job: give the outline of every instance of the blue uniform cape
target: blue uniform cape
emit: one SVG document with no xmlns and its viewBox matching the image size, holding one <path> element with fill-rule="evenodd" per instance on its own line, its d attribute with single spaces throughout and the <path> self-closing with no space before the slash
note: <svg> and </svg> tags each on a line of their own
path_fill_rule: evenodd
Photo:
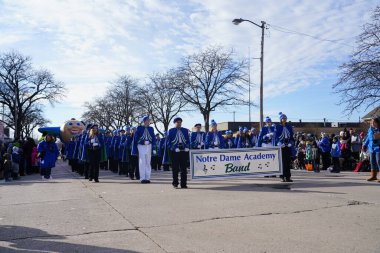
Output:
<svg viewBox="0 0 380 253">
<path fill-rule="evenodd" d="M 166 137 L 163 137 L 160 142 L 161 149 L 163 154 L 162 163 L 164 165 L 171 164 L 171 155 L 170 151 L 167 146 L 166 139 Z"/>
<path fill-rule="evenodd" d="M 97 135 L 99 148 L 103 148 L 105 146 L 104 142 L 104 138 L 102 134 L 99 134 Z M 91 142 L 90 136 L 88 134 L 85 141 L 85 144 L 88 149 L 93 147 L 92 143 Z"/>
<path fill-rule="evenodd" d="M 55 142 L 47 142 L 44 140 L 39 143 L 37 148 L 38 152 L 43 154 L 43 158 L 41 158 L 41 160 L 40 164 L 41 168 L 51 168 L 55 167 L 55 164 L 59 154 L 58 148 Z"/>
<path fill-rule="evenodd" d="M 79 160 L 83 162 L 88 162 L 87 151 L 87 146 L 85 144 L 86 138 L 87 140 L 88 131 L 88 130 L 84 132 L 81 137 L 80 142 L 80 151 L 79 149 L 80 153 L 80 158 Z"/>
<path fill-rule="evenodd" d="M 113 138 L 113 139 L 111 143 L 111 147 L 113 151 L 113 159 L 115 160 L 119 160 L 120 158 L 119 148 L 121 137 L 122 136 L 116 135 Z"/>
<path fill-rule="evenodd" d="M 112 136 L 105 136 L 104 138 L 106 153 L 107 158 L 110 158 L 111 156 L 111 146 Z"/>
<path fill-rule="evenodd" d="M 132 155 L 138 155 L 138 151 L 137 146 L 138 144 L 143 145 L 144 145 L 145 141 L 147 141 L 154 146 L 156 141 L 156 140 L 153 127 L 138 126 L 134 135 L 133 140 L 133 144 Z"/>
<path fill-rule="evenodd" d="M 318 143 L 319 147 L 320 148 L 322 153 L 330 153 L 331 149 L 331 144 L 330 146 L 329 138 L 326 136 Z"/>
<path fill-rule="evenodd" d="M 239 135 L 239 136 L 235 138 L 235 146 L 238 148 L 247 148 L 251 147 L 251 144 L 249 136 L 243 135 Z"/>
<path fill-rule="evenodd" d="M 198 146 L 201 145 L 201 142 L 205 143 L 205 139 L 206 135 L 204 132 L 192 132 L 191 134 L 190 141 L 190 145 L 191 149 L 198 149 Z M 203 149 L 204 147 L 204 143 L 203 146 L 200 148 Z"/>
<path fill-rule="evenodd" d="M 273 133 L 274 135 L 276 130 L 274 126 L 268 127 L 270 126 L 264 126 L 260 131 L 258 138 L 258 147 L 262 147 L 263 142 L 264 143 L 269 144 L 271 143 L 274 147 L 275 145 L 275 136 L 273 135 L 272 139 L 271 139 L 265 135 L 269 134 L 267 133 Z"/>
<path fill-rule="evenodd" d="M 255 147 L 258 146 L 258 135 L 254 134 L 251 134 L 250 137 L 251 147 Z"/>
<path fill-rule="evenodd" d="M 66 157 L 69 161 L 70 160 L 74 159 L 74 154 L 76 142 L 72 139 L 72 141 L 71 139 L 67 145 L 65 145 L 66 149 Z"/>
<path fill-rule="evenodd" d="M 215 139 L 217 136 L 219 139 L 219 143 L 218 147 L 219 149 L 223 149 L 225 147 L 224 138 L 221 132 L 217 131 L 216 133 L 212 132 L 208 132 L 205 139 L 205 148 L 207 149 L 212 148 L 216 148 L 214 147 Z"/>
<path fill-rule="evenodd" d="M 123 137 L 120 143 L 121 161 L 124 162 L 129 162 L 129 158 L 131 150 L 131 147 L 132 139 L 131 135 L 126 135 L 124 139 Z"/>
<path fill-rule="evenodd" d="M 185 148 L 190 149 L 190 143 L 189 134 L 189 130 L 181 127 L 182 128 L 173 128 L 169 130 L 168 135 L 166 141 L 167 148 L 173 152 L 178 148 L 178 145 L 180 141 L 181 140 Z"/>
<path fill-rule="evenodd" d="M 230 139 L 226 138 L 224 142 L 225 144 L 225 149 L 229 149 L 236 148 L 235 142 L 236 143 L 235 137 L 231 137 Z"/>
<path fill-rule="evenodd" d="M 275 142 L 276 146 L 280 146 L 284 145 L 285 138 L 286 139 L 288 139 L 288 142 L 291 146 L 291 152 L 293 157 L 295 157 L 296 156 L 295 143 L 294 135 L 292 126 L 291 126 L 287 124 L 284 126 L 280 124 L 281 125 L 276 125 L 275 136 Z"/>
<path fill-rule="evenodd" d="M 164 156 L 165 144 L 166 139 L 164 136 L 162 139 L 161 137 L 159 144 L 159 148 L 158 157 L 164 158 L 162 157 Z"/>
</svg>

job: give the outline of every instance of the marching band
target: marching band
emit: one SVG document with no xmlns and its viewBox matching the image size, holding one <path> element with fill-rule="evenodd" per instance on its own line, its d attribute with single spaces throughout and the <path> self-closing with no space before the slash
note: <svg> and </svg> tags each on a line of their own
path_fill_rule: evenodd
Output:
<svg viewBox="0 0 380 253">
<path fill-rule="evenodd" d="M 258 134 L 255 128 L 251 129 L 240 127 L 236 133 L 231 130 L 219 131 L 217 122 L 211 119 L 210 132 L 202 132 L 202 125 L 198 123 L 194 125 L 194 132 L 182 126 L 182 118 L 176 116 L 173 121 L 174 127 L 170 129 L 161 136 L 154 133 L 154 129 L 150 125 L 150 120 L 149 116 L 142 117 L 140 126 L 135 127 L 129 126 L 112 131 L 106 131 L 99 140 L 102 140 L 99 144 L 99 160 L 100 168 L 108 170 L 128 177 L 132 180 L 138 180 L 143 184 L 150 183 L 152 167 L 156 170 L 161 170 L 161 165 L 164 171 L 172 170 L 173 178 L 172 184 L 174 188 L 187 188 L 187 170 L 189 162 L 189 149 L 227 149 L 261 147 L 280 146 L 282 150 L 283 170 L 282 181 L 291 182 L 290 168 L 292 159 L 295 155 L 294 139 L 292 126 L 287 123 L 287 115 L 280 113 L 280 122 L 277 126 L 273 124 L 271 118 L 266 117 L 265 124 Z M 95 153 L 84 143 L 88 142 L 90 131 L 95 125 L 89 124 L 86 129 L 78 136 L 73 137 L 68 144 L 66 149 L 72 170 L 76 171 L 87 179 L 98 181 L 96 170 L 92 169 L 90 165 L 99 164 L 90 160 L 89 155 Z"/>
</svg>

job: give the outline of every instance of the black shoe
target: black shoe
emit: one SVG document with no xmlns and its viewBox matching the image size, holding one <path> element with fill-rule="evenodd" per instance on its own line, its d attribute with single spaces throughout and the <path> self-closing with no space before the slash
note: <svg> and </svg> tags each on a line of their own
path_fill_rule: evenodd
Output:
<svg viewBox="0 0 380 253">
<path fill-rule="evenodd" d="M 89 179 L 89 177 L 85 177 L 85 179 Z"/>
<path fill-rule="evenodd" d="M 142 180 L 141 183 L 142 184 L 146 184 L 147 183 L 146 180 Z"/>
<path fill-rule="evenodd" d="M 172 184 L 175 189 L 178 189 L 178 185 Z"/>
<path fill-rule="evenodd" d="M 286 178 L 286 182 L 293 182 L 293 180 L 289 178 Z"/>
<path fill-rule="evenodd" d="M 146 184 L 147 182 L 148 184 L 152 182 L 150 180 L 146 180 Z"/>
<path fill-rule="evenodd" d="M 185 186 L 181 186 L 182 189 L 187 189 L 189 187 Z"/>
<path fill-rule="evenodd" d="M 99 180 L 97 179 L 95 179 L 94 182 L 99 183 Z"/>
<path fill-rule="evenodd" d="M 89 177 L 89 181 L 92 181 L 94 179 L 90 178 Z"/>
<path fill-rule="evenodd" d="M 131 180 L 135 180 L 135 178 L 134 177 L 130 177 Z"/>
</svg>

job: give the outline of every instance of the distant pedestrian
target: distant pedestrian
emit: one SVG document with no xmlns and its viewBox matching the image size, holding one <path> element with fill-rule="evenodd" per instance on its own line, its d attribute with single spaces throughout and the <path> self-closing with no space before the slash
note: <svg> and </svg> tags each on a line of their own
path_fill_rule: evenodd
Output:
<svg viewBox="0 0 380 253">
<path fill-rule="evenodd" d="M 20 162 L 21 158 L 19 150 L 20 149 L 16 146 L 14 146 L 12 150 L 12 179 L 15 180 L 19 179 L 20 171 Z"/>
<path fill-rule="evenodd" d="M 354 129 L 351 128 L 350 130 L 351 140 L 351 145 L 352 157 L 357 161 L 359 161 L 361 148 L 362 146 L 362 141 L 363 141 L 360 135 L 356 134 Z"/>
<path fill-rule="evenodd" d="M 331 147 L 328 134 L 322 133 L 322 139 L 318 144 L 322 158 L 322 169 L 326 171 L 331 164 L 330 157 Z"/>
<path fill-rule="evenodd" d="M 59 151 L 54 139 L 52 135 L 48 134 L 47 134 L 44 139 L 44 140 L 39 143 L 37 148 L 38 152 L 38 155 L 40 159 L 40 165 L 41 169 L 42 179 L 52 179 L 51 172 L 52 168 L 54 168 L 59 154 Z"/>
<path fill-rule="evenodd" d="M 333 166 L 332 170 L 329 171 L 332 173 L 340 173 L 340 163 L 339 159 L 341 155 L 341 144 L 340 144 L 338 136 L 333 137 L 333 141 L 331 149 L 331 154 Z"/>
<path fill-rule="evenodd" d="M 379 171 L 380 165 L 380 119 L 378 118 L 373 118 L 371 121 L 371 125 L 369 129 L 368 130 L 367 136 L 363 146 L 363 151 L 368 150 L 370 154 L 371 173 L 371 177 L 366 180 L 369 181 L 373 181 L 377 180 L 377 175 Z"/>
<path fill-rule="evenodd" d="M 9 153 L 5 153 L 3 157 L 3 164 L 4 178 L 6 182 L 12 181 L 12 164 L 11 155 Z"/>
</svg>

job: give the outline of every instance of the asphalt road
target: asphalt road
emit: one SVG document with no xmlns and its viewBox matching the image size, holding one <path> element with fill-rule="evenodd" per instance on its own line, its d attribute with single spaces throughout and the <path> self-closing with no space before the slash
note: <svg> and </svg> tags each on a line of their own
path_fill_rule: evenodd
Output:
<svg viewBox="0 0 380 253">
<path fill-rule="evenodd" d="M 294 183 L 281 183 L 278 178 L 247 178 L 189 182 L 189 189 L 172 189 L 170 172 L 153 172 L 152 183 L 143 185 L 107 171 L 101 171 L 100 183 L 95 183 L 82 179 L 70 171 L 68 166 L 60 160 L 53 172 L 53 181 L 43 181 L 36 175 L 24 177 L 20 180 L 5 184 L 0 184 L 0 253 L 11 252 L 189 252 L 342 252 L 380 252 L 380 183 L 364 181 L 369 173 L 358 173 L 346 172 L 339 174 L 304 172 L 294 171 Z"/>
</svg>

